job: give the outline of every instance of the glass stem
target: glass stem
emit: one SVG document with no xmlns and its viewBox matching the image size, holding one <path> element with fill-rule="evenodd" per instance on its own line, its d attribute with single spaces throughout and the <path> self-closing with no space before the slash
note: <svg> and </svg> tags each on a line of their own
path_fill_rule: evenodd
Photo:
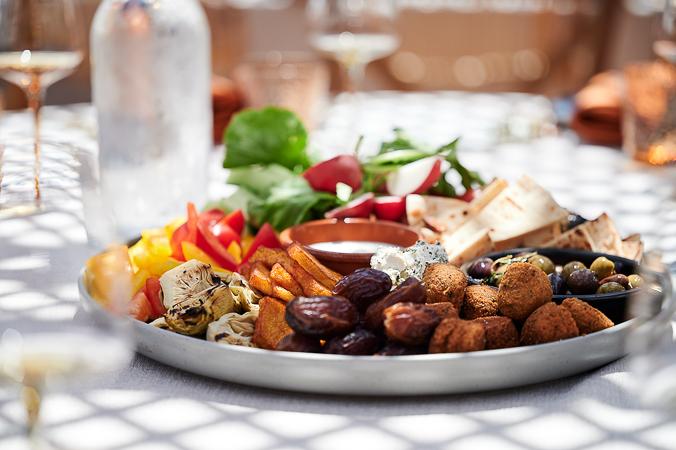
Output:
<svg viewBox="0 0 676 450">
<path fill-rule="evenodd" d="M 34 178 L 35 200 L 39 205 L 41 198 L 40 184 L 41 154 L 41 136 L 40 132 L 41 126 L 41 109 L 44 97 L 44 90 L 41 84 L 40 75 L 34 74 L 31 79 L 31 81 L 26 90 L 28 105 L 32 112 L 34 117 Z"/>
<path fill-rule="evenodd" d="M 26 434 L 30 441 L 35 438 L 40 414 L 42 399 L 42 395 L 41 388 L 36 384 L 24 384 L 22 391 L 22 397 L 27 418 L 26 425 Z"/>
</svg>

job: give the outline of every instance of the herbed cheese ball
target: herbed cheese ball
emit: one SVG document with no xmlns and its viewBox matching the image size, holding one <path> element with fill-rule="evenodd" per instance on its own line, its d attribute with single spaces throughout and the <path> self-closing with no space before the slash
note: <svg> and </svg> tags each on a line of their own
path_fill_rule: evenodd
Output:
<svg viewBox="0 0 676 450">
<path fill-rule="evenodd" d="M 498 293 L 498 308 L 501 314 L 517 321 L 522 321 L 528 318 L 538 307 L 552 300 L 552 288 L 545 272 L 529 263 L 516 262 L 509 265 L 499 284 Z"/>
<path fill-rule="evenodd" d="M 614 326 L 614 323 L 600 311 L 582 300 L 575 298 L 567 298 L 562 302 L 562 306 L 566 308 L 571 314 L 576 324 L 581 335 L 592 333 L 598 331 Z"/>
<path fill-rule="evenodd" d="M 502 316 L 491 316 L 474 319 L 474 322 L 479 323 L 484 327 L 486 343 L 485 350 L 515 347 L 519 345 L 519 333 L 514 323 L 510 318 Z"/>
<path fill-rule="evenodd" d="M 572 315 L 567 308 L 558 305 L 553 302 L 549 302 L 536 309 L 526 320 L 523 325 L 521 332 L 521 345 L 531 345 L 557 341 L 579 336 L 579 331 L 575 321 Z"/>
<path fill-rule="evenodd" d="M 497 289 L 486 285 L 471 285 L 466 288 L 465 292 L 464 301 L 462 307 L 462 317 L 469 320 L 482 317 L 495 316 L 498 314 L 498 302 Z"/>
<path fill-rule="evenodd" d="M 430 341 L 429 348 L 429 353 L 441 353 L 466 352 L 484 350 L 486 342 L 486 336 L 484 328 L 480 323 L 453 318 L 445 318 L 437 327 Z"/>
<path fill-rule="evenodd" d="M 467 286 L 467 277 L 459 268 L 453 265 L 444 263 L 437 263 L 427 267 L 423 276 L 423 281 L 426 291 L 426 303 L 451 302 L 459 312 L 463 302 L 465 290 Z"/>
</svg>

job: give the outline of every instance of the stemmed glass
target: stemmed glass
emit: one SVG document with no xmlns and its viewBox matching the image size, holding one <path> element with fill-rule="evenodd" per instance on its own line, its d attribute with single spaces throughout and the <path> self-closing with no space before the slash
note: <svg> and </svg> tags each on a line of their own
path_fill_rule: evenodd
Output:
<svg viewBox="0 0 676 450">
<path fill-rule="evenodd" d="M 17 213 L 33 212 L 40 209 L 42 197 L 40 179 L 41 159 L 40 114 L 46 90 L 52 84 L 70 74 L 82 61 L 82 47 L 81 24 L 76 19 L 76 10 L 73 0 L 1 0 L 0 5 L 0 77 L 20 87 L 25 93 L 34 118 L 34 142 L 32 146 L 34 151 L 33 180 L 34 199 L 32 207 L 27 209 L 25 204 L 17 209 Z"/>
<path fill-rule="evenodd" d="M 354 91 L 358 90 L 364 77 L 366 66 L 371 62 L 389 55 L 399 47 L 399 41 L 394 26 L 396 15 L 396 6 L 393 0 L 308 0 L 306 12 L 311 31 L 310 38 L 311 45 L 320 52 L 332 57 L 345 69 L 349 79 L 350 89 Z"/>
<path fill-rule="evenodd" d="M 12 307 L 5 302 L 0 310 L 0 390 L 18 386 L 25 417 L 14 419 L 19 423 L 25 423 L 22 432 L 17 430 L 15 441 L 23 448 L 54 448 L 54 443 L 44 436 L 39 426 L 39 419 L 46 389 L 74 388 L 81 389 L 97 375 L 117 370 L 128 364 L 132 355 L 133 345 L 128 321 L 123 317 L 132 292 L 131 276 L 128 277 L 130 264 L 126 246 L 117 246 L 87 261 L 87 274 L 81 283 L 80 289 L 91 292 L 99 298 L 99 303 L 84 303 L 88 314 L 76 309 L 72 303 L 64 302 L 20 310 L 19 304 Z M 27 291 L 23 297 L 15 296 L 18 304 L 32 294 Z M 49 261 L 50 266 L 57 264 L 55 253 L 54 260 Z"/>
</svg>

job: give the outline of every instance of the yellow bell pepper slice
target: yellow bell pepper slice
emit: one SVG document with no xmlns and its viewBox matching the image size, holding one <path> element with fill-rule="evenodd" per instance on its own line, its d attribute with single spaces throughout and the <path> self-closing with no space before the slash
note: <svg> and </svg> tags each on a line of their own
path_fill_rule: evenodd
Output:
<svg viewBox="0 0 676 450">
<path fill-rule="evenodd" d="M 237 264 L 240 264 L 242 260 L 242 249 L 237 241 L 232 241 L 229 245 L 227 249 L 227 251 L 233 258 Z"/>
<path fill-rule="evenodd" d="M 197 260 L 210 265 L 214 271 L 221 272 L 230 273 L 230 271 L 218 266 L 218 265 L 211 257 L 198 247 L 194 244 L 185 241 L 181 243 L 183 253 L 187 262 L 193 259 Z"/>
</svg>

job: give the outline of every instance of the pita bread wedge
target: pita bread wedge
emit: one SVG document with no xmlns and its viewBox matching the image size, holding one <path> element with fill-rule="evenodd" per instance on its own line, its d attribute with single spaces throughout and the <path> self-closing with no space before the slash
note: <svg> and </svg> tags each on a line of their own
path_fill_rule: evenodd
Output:
<svg viewBox="0 0 676 450">
<path fill-rule="evenodd" d="M 449 256 L 449 263 L 459 266 L 466 262 L 488 253 L 493 250 L 493 244 L 490 238 L 488 230 L 484 229 L 479 231 L 464 242 L 464 244 L 451 248 L 445 247 L 446 250 Z"/>
<path fill-rule="evenodd" d="M 547 242 L 542 245 L 544 247 L 549 247 L 567 249 L 578 249 L 592 251 L 593 249 L 593 244 L 591 236 L 582 224 L 565 232 L 556 238 Z"/>
<path fill-rule="evenodd" d="M 505 179 L 496 178 L 487 185 L 481 190 L 481 194 L 470 202 L 470 216 L 478 213 L 496 198 L 502 191 L 508 187 L 508 183 Z"/>
<path fill-rule="evenodd" d="M 606 213 L 604 213 L 596 219 L 579 225 L 585 227 L 589 234 L 593 243 L 592 250 L 597 252 L 608 253 L 616 255 L 623 255 L 623 250 L 622 241 L 618 231 L 614 223 Z"/>
<path fill-rule="evenodd" d="M 480 220 L 491 229 L 491 239 L 495 242 L 507 241 L 530 233 L 552 224 L 561 222 L 567 218 L 568 213 L 565 209 L 558 205 L 549 192 L 544 189 L 528 176 L 522 176 L 517 182 L 512 184 L 498 194 L 493 201 L 483 208 L 479 214 Z"/>
<path fill-rule="evenodd" d="M 622 256 L 631 259 L 638 261 L 642 259 L 644 247 L 643 243 L 641 240 L 640 234 L 633 234 L 626 237 L 622 240 L 622 247 L 623 251 Z"/>
<path fill-rule="evenodd" d="M 554 223 L 520 236 L 504 241 L 494 242 L 495 250 L 499 251 L 511 248 L 524 247 L 541 247 L 545 246 L 544 244 L 557 238 L 562 235 L 563 223 Z"/>
<path fill-rule="evenodd" d="M 411 227 L 418 228 L 425 226 L 425 221 L 434 223 L 436 228 L 443 228 L 440 231 L 455 229 L 466 220 L 470 206 L 468 202 L 452 198 L 437 196 L 421 195 L 414 194 L 406 196 L 406 211 L 408 223 Z"/>
</svg>

